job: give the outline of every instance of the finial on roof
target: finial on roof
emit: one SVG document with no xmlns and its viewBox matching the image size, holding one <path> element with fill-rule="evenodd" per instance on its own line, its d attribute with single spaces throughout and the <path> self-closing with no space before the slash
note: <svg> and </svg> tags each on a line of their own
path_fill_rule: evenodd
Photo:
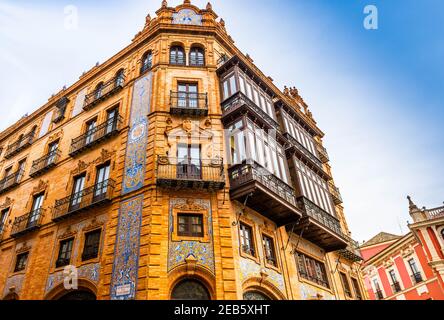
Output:
<svg viewBox="0 0 444 320">
<path fill-rule="evenodd" d="M 184 4 L 191 4 L 191 1 L 189 0 L 184 0 Z"/>
<path fill-rule="evenodd" d="M 162 3 L 162 7 L 163 9 L 167 8 L 168 4 L 166 0 L 163 0 Z"/>
<path fill-rule="evenodd" d="M 221 18 L 220 21 L 220 25 L 223 27 L 225 27 L 225 23 L 224 19 Z"/>
<path fill-rule="evenodd" d="M 206 10 L 211 11 L 212 10 L 212 6 L 210 2 L 208 2 L 206 8 Z"/>
<path fill-rule="evenodd" d="M 411 197 L 409 196 L 407 196 L 407 198 L 409 202 L 409 208 L 411 213 L 414 210 L 418 210 L 418 209 L 417 205 L 413 202 Z"/>
<path fill-rule="evenodd" d="M 149 13 L 146 17 L 146 25 L 149 25 L 151 21 L 151 17 Z"/>
</svg>

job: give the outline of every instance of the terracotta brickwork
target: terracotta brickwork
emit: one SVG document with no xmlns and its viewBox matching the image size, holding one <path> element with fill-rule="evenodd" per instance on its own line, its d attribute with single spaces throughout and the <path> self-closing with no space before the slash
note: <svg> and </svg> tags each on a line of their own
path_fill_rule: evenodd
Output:
<svg viewBox="0 0 444 320">
<path fill-rule="evenodd" d="M 226 115 L 220 106 L 223 102 L 220 72 L 227 60 L 237 59 L 273 97 L 273 103 L 286 105 L 319 146 L 323 135 L 297 91 L 281 91 L 235 45 L 225 28 L 225 22 L 217 17 L 210 4 L 204 9 L 197 8 L 188 1 L 173 9 L 164 0 L 154 19 L 147 15 L 145 28 L 137 34 L 130 45 L 102 64 L 83 74 L 77 82 L 49 99 L 48 103 L 0 134 L 0 169 L 2 180 L 0 184 L 0 208 L 3 215 L 0 249 L 0 299 L 50 299 L 67 298 L 66 294 L 91 295 L 103 300 L 150 299 L 171 299 L 180 294 L 174 290 L 186 280 L 198 281 L 210 299 L 239 299 L 263 296 L 274 299 L 366 299 L 358 257 L 349 255 L 349 232 L 340 200 L 334 206 L 340 231 L 335 233 L 316 221 L 303 224 L 303 218 L 285 224 L 251 207 L 248 199 L 235 201 L 227 160 Z M 183 166 L 172 160 L 180 154 L 180 146 L 199 146 L 199 179 L 191 170 L 196 163 Z M 202 235 L 181 236 L 179 216 L 201 214 Z M 64 286 L 66 264 L 74 266 L 79 280 L 78 291 L 67 291 Z M 240 233 L 242 223 L 251 227 L 255 253 L 246 255 Z M 197 98 L 191 93 L 174 105 L 174 94 L 182 86 L 191 85 L 202 95 Z M 191 96 L 191 103 L 203 104 L 201 110 L 172 112 L 174 107 L 184 107 Z M 94 231 L 101 233 L 91 258 L 87 238 Z M 330 165 L 325 161 L 317 170 L 332 182 Z M 296 217 L 303 216 L 302 204 L 293 199 L 291 209 Z M 265 239 L 275 252 L 273 260 L 266 254 Z M 29 145 L 19 136 L 35 132 Z M 298 261 L 298 254 L 306 256 L 304 268 Z M 56 160 L 50 148 L 58 141 Z M 175 47 L 182 48 L 183 55 L 171 53 Z M 190 52 L 203 52 L 203 61 Z M 20 257 L 24 254 L 28 257 L 21 266 Z M 186 148 L 193 156 L 197 149 Z M 341 273 L 346 276 L 348 284 L 344 284 Z M 7 178 L 18 171 L 18 178 Z M 76 190 L 83 176 L 83 186 Z"/>
</svg>

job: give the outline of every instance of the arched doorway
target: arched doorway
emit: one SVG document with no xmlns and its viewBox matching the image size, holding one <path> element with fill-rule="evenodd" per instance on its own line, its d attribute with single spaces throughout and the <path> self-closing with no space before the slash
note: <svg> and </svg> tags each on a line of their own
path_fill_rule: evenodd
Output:
<svg viewBox="0 0 444 320">
<path fill-rule="evenodd" d="M 199 281 L 192 279 L 187 279 L 180 282 L 176 285 L 172 291 L 171 298 L 173 300 L 211 300 L 210 294 L 207 288 Z"/>
<path fill-rule="evenodd" d="M 88 290 L 87 290 L 81 289 L 83 290 L 76 290 L 70 291 L 58 298 L 57 300 L 61 300 L 82 301 L 92 301 L 97 300 L 95 294 Z"/>
<path fill-rule="evenodd" d="M 258 291 L 248 291 L 244 293 L 243 298 L 245 300 L 260 300 L 258 301 L 267 300 L 272 300 L 272 299 L 263 293 Z"/>
<path fill-rule="evenodd" d="M 4 300 L 8 301 L 19 300 L 19 296 L 15 293 L 11 293 L 7 295 L 3 300 Z"/>
</svg>

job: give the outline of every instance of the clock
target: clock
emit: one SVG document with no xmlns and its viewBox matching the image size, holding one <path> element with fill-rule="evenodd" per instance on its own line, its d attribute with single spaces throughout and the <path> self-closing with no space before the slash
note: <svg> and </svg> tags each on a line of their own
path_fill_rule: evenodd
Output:
<svg viewBox="0 0 444 320">
<path fill-rule="evenodd" d="M 195 13 L 193 10 L 189 9 L 183 9 L 178 12 L 173 14 L 173 24 L 195 25 L 202 25 L 202 16 Z"/>
</svg>

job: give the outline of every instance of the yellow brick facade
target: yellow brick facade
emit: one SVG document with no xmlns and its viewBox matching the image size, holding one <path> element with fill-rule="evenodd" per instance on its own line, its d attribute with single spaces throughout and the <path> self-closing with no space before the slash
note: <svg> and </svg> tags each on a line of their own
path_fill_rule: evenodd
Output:
<svg viewBox="0 0 444 320">
<path fill-rule="evenodd" d="M 225 23 L 218 18 L 209 4 L 206 9 L 198 9 L 188 2 L 171 9 L 164 0 L 156 18 L 147 17 L 146 25 L 129 46 L 104 63 L 95 67 L 80 77 L 79 81 L 50 98 L 48 103 L 0 134 L 1 157 L 0 167 L 1 177 L 19 170 L 19 162 L 25 159 L 24 171 L 12 186 L 2 180 L 0 199 L 0 208 L 6 213 L 0 242 L 0 299 L 57 299 L 68 293 L 64 287 L 64 267 L 56 268 L 56 261 L 59 257 L 61 240 L 74 239 L 69 263 L 78 269 L 79 290 L 92 294 L 98 299 L 132 299 L 145 300 L 170 299 L 176 286 L 186 279 L 194 279 L 204 286 L 211 299 L 243 299 L 246 292 L 260 293 L 272 299 L 354 299 L 358 297 L 353 287 L 352 278 L 356 279 L 363 299 L 365 292 L 358 263 L 345 258 L 335 250 L 328 253 L 293 230 L 291 225 L 280 225 L 240 201 L 231 199 L 223 119 L 221 85 L 218 73 L 222 57 L 238 57 L 264 84 L 273 89 L 275 98 L 289 102 L 294 100 L 274 86 L 271 79 L 263 75 L 249 58 L 241 53 L 225 30 Z M 158 179 L 162 169 L 158 159 L 176 154 L 179 143 L 200 145 L 202 159 L 224 159 L 223 185 L 219 188 L 161 187 Z M 66 214 L 65 219 L 54 219 L 54 212 L 61 207 L 60 200 L 71 195 L 75 178 L 84 174 L 84 187 L 97 191 L 98 167 L 108 163 L 114 185 L 108 185 L 106 200 L 96 204 L 90 203 L 81 211 Z M 171 92 L 176 91 L 179 83 L 197 84 L 198 92 L 207 94 L 208 113 L 203 116 L 171 114 Z M 97 125 L 106 123 L 109 110 L 117 107 L 121 120 L 120 126 L 77 154 L 73 154 L 73 140 L 88 131 L 86 125 L 95 118 Z M 295 258 L 296 250 L 324 264 L 329 288 L 302 277 Z M 198 212 L 204 217 L 202 236 L 192 240 L 177 235 L 177 215 Z M 112 80 L 122 68 L 125 74 L 124 85 L 86 109 L 81 92 L 93 93 L 99 83 Z M 197 45 L 205 51 L 205 66 L 171 65 L 170 48 L 176 45 L 182 46 L 189 61 L 189 51 Z M 133 123 L 139 94 L 150 101 L 148 110 L 141 118 L 147 125 L 144 150 L 135 150 L 135 158 L 127 157 L 141 129 Z M 33 211 L 34 196 L 43 194 L 41 221 L 36 228 L 13 235 L 18 219 Z M 60 156 L 54 166 L 31 177 L 34 161 L 48 154 L 48 146 L 57 140 Z M 101 229 L 98 257 L 82 262 L 85 249 L 85 234 Z M 239 228 L 242 223 L 251 226 L 257 253 L 254 258 L 242 251 Z M 29 146 L 20 147 L 16 154 L 8 155 L 8 147 L 18 140 L 20 135 L 32 131 L 35 125 L 35 137 Z M 266 263 L 262 240 L 263 234 L 273 239 L 277 266 Z M 323 135 L 309 114 L 295 109 L 301 121 L 317 133 L 314 138 L 320 143 Z M 141 162 L 142 184 L 128 191 L 125 182 Z M 343 233 L 349 233 L 342 207 L 339 203 L 335 208 Z M 68 100 L 62 121 L 54 121 L 59 103 L 65 96 Z M 25 269 L 15 272 L 18 255 L 28 252 Z M 141 72 L 144 55 L 147 51 L 153 53 L 149 71 Z M 346 296 L 339 272 L 346 274 L 352 294 Z M 151 88 L 149 93 L 136 87 L 146 76 Z M 217 166 L 213 163 L 201 170 L 215 173 Z M 323 168 L 331 175 L 329 164 L 325 163 Z M 125 223 L 136 223 L 128 228 Z"/>
</svg>

